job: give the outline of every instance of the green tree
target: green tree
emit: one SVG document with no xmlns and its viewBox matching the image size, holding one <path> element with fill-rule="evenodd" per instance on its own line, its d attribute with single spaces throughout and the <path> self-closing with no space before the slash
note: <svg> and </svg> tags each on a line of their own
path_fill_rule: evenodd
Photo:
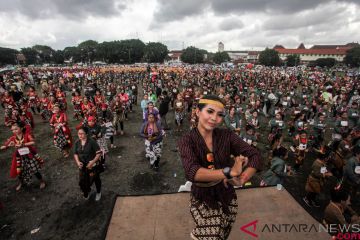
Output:
<svg viewBox="0 0 360 240">
<path fill-rule="evenodd" d="M 190 46 L 185 49 L 180 57 L 183 62 L 192 64 L 203 63 L 204 61 L 204 57 L 207 52 L 204 50 L 196 48 L 197 47 Z"/>
<path fill-rule="evenodd" d="M 344 59 L 344 62 L 352 67 L 360 67 L 360 47 L 355 47 L 347 51 L 346 55 Z"/>
<path fill-rule="evenodd" d="M 129 40 L 124 40 L 120 41 L 120 60 L 122 60 L 126 63 L 131 64 L 136 62 L 140 62 L 143 58 L 145 50 L 145 45 L 141 40 L 137 39 L 127 39 Z"/>
<path fill-rule="evenodd" d="M 23 48 L 21 49 L 21 53 L 25 56 L 26 62 L 27 65 L 34 64 L 36 64 L 38 59 L 38 52 L 32 48 L 28 47 L 27 48 Z"/>
<path fill-rule="evenodd" d="M 292 55 L 288 55 L 286 59 L 287 66 L 290 66 L 291 67 L 299 65 L 301 60 L 299 55 L 293 54 Z"/>
<path fill-rule="evenodd" d="M 98 42 L 93 40 L 87 40 L 85 41 L 80 43 L 77 47 L 80 51 L 81 55 L 81 61 L 84 62 L 92 63 L 95 59 L 98 45 Z"/>
<path fill-rule="evenodd" d="M 16 55 L 18 52 L 17 50 L 9 48 L 1 48 L 0 46 L 0 66 L 8 64 L 17 64 Z"/>
<path fill-rule="evenodd" d="M 167 46 L 159 42 L 150 42 L 146 45 L 144 53 L 144 59 L 146 62 L 153 63 L 162 63 L 166 57 L 168 53 L 168 49 Z"/>
<path fill-rule="evenodd" d="M 44 45 L 36 45 L 31 48 L 37 52 L 37 57 L 40 63 L 50 63 L 54 62 L 54 56 L 55 50 L 48 46 Z"/>
<path fill-rule="evenodd" d="M 37 52 L 37 55 L 40 63 L 49 63 L 54 62 L 53 55 L 56 52 L 51 47 L 44 45 L 35 45 L 31 48 Z"/>
<path fill-rule="evenodd" d="M 71 61 L 73 63 L 77 63 L 81 61 L 81 52 L 77 47 L 71 46 L 73 47 L 67 47 L 63 50 L 63 54 L 64 60 Z"/>
<path fill-rule="evenodd" d="M 64 62 L 64 55 L 63 51 L 60 50 L 56 50 L 58 51 L 55 51 L 53 55 L 54 63 L 59 64 L 63 64 Z"/>
<path fill-rule="evenodd" d="M 326 67 L 330 68 L 332 67 L 336 64 L 336 60 L 333 58 L 318 58 L 318 59 L 314 61 L 313 65 L 315 66 L 322 67 Z"/>
<path fill-rule="evenodd" d="M 214 58 L 212 58 L 215 63 L 220 64 L 224 62 L 230 61 L 231 59 L 227 52 L 216 52 L 213 57 Z"/>
<path fill-rule="evenodd" d="M 264 51 L 260 52 L 259 59 L 259 63 L 266 66 L 277 66 L 279 65 L 281 61 L 280 59 L 277 51 L 273 49 L 266 48 Z"/>
</svg>

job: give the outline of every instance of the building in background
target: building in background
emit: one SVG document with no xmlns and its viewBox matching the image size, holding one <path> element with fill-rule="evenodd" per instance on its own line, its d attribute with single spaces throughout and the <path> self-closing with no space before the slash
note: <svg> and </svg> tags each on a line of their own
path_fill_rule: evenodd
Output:
<svg viewBox="0 0 360 240">
<path fill-rule="evenodd" d="M 168 62 L 180 63 L 181 61 L 181 59 L 180 58 L 183 52 L 182 50 L 173 50 L 169 52 L 168 55 L 170 59 Z"/>
<path fill-rule="evenodd" d="M 352 48 L 360 45 L 357 43 L 350 43 L 343 45 L 315 45 L 310 48 L 306 48 L 302 42 L 296 49 L 289 49 L 285 48 L 281 45 L 276 45 L 273 49 L 277 51 L 281 60 L 286 60 L 287 56 L 292 55 L 299 55 L 301 63 L 305 64 L 316 60 L 320 58 L 333 58 L 338 61 L 342 62 L 345 56 L 347 51 Z"/>
<path fill-rule="evenodd" d="M 260 52 L 258 51 L 238 50 L 225 50 L 224 48 L 224 44 L 221 42 L 219 42 L 218 45 L 218 51 L 220 52 L 224 52 L 228 53 L 232 63 L 236 64 L 241 63 L 255 63 L 258 61 L 258 57 Z"/>
<path fill-rule="evenodd" d="M 231 51 L 224 51 L 227 52 L 232 62 L 236 64 L 241 63 L 255 63 L 258 61 L 259 53 L 261 52 L 257 51 L 251 51 L 245 50 L 239 51 L 235 51 L 229 50 Z"/>
</svg>

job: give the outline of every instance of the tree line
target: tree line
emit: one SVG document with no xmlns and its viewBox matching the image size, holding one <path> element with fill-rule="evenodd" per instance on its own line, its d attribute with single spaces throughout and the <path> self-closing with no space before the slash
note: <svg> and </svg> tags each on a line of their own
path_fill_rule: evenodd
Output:
<svg viewBox="0 0 360 240">
<path fill-rule="evenodd" d="M 125 40 L 119 40 L 99 43 L 93 40 L 89 40 L 82 42 L 76 46 L 67 47 L 62 50 L 55 50 L 48 46 L 44 45 L 35 45 L 31 47 L 22 48 L 20 51 L 9 48 L 0 48 L 0 65 L 13 64 L 25 64 L 25 65 L 50 63 L 51 64 L 76 63 L 87 63 L 91 64 L 95 61 L 100 61 L 106 63 L 110 63 L 132 64 L 137 62 L 160 63 L 170 59 L 168 55 L 169 51 L 166 45 L 159 42 L 150 42 L 146 44 L 138 39 L 129 39 Z M 227 52 L 219 52 L 213 53 L 191 46 L 183 50 L 180 58 L 183 62 L 191 64 L 206 63 L 214 63 L 219 64 L 231 60 Z M 282 65 L 289 66 L 296 66 L 302 64 L 299 55 L 288 55 L 285 61 L 281 60 L 277 51 L 273 49 L 266 49 L 260 53 L 258 63 L 268 66 L 278 66 Z M 352 67 L 360 67 L 360 47 L 354 47 L 348 51 L 344 60 L 345 64 Z M 337 63 L 334 58 L 320 58 L 309 64 L 313 66 L 332 67 Z M 23 54 L 25 57 L 25 62 L 21 61 L 17 58 L 17 54 Z"/>
<path fill-rule="evenodd" d="M 25 57 L 25 65 L 50 63 L 51 64 L 63 64 L 64 62 L 79 63 L 92 63 L 95 61 L 99 61 L 107 63 L 118 63 L 131 64 L 137 62 L 162 63 L 168 55 L 168 50 L 167 46 L 159 42 L 150 42 L 146 44 L 138 39 L 129 39 L 127 40 L 112 41 L 99 43 L 93 40 L 89 40 L 82 42 L 76 46 L 65 47 L 63 50 L 55 50 L 48 46 L 44 45 L 35 45 L 31 47 L 21 48 L 20 51 L 8 48 L 0 48 L 0 65 L 11 64 L 19 64 L 17 54 L 23 54 Z"/>
<path fill-rule="evenodd" d="M 0 47 L 0 65 L 13 64 L 23 64 L 27 65 L 40 64 L 86 63 L 90 64 L 94 62 L 99 61 L 106 63 L 110 63 L 132 64 L 138 62 L 157 63 L 161 63 L 165 60 L 170 60 L 168 55 L 169 51 L 166 45 L 159 42 L 150 42 L 146 44 L 138 39 L 129 39 L 125 40 L 107 41 L 100 43 L 93 40 L 89 40 L 82 42 L 76 46 L 72 46 L 66 47 L 62 50 L 53 50 L 50 46 L 42 45 L 35 45 L 31 47 L 27 47 L 23 48 L 19 51 L 14 49 Z M 202 63 L 220 63 L 231 60 L 229 56 L 226 52 L 210 53 L 205 50 L 190 46 L 183 50 L 181 57 L 182 62 L 193 64 Z M 18 60 L 17 54 L 24 54 L 25 61 Z"/>
</svg>

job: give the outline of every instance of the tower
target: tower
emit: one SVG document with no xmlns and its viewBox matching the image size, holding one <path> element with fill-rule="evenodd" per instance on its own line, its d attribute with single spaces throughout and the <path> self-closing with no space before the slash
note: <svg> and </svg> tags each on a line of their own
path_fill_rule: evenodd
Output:
<svg viewBox="0 0 360 240">
<path fill-rule="evenodd" d="M 221 42 L 219 42 L 218 45 L 218 50 L 219 52 L 223 52 L 224 50 L 224 44 Z"/>
</svg>

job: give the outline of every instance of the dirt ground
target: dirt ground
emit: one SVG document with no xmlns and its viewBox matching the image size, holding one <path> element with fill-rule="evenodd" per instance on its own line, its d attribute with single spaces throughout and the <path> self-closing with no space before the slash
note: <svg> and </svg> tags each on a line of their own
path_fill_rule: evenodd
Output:
<svg viewBox="0 0 360 240">
<path fill-rule="evenodd" d="M 134 106 L 134 111 L 129 114 L 129 120 L 125 122 L 125 135 L 115 137 L 116 149 L 111 149 L 106 161 L 107 169 L 100 175 L 103 183 L 102 198 L 100 202 L 94 202 L 94 193 L 88 201 L 84 200 L 80 191 L 78 184 L 77 168 L 72 157 L 65 159 L 53 145 L 51 130 L 48 123 L 42 123 L 39 115 L 35 115 L 35 137 L 37 150 L 45 160 L 45 164 L 42 173 L 47 183 L 47 188 L 39 190 L 39 183 L 35 177 L 31 185 L 23 188 L 19 193 L 15 191 L 16 180 L 9 177 L 12 150 L 0 151 L 0 201 L 5 206 L 0 212 L 0 239 L 75 239 L 84 239 L 93 240 L 104 239 L 114 203 L 115 197 L 119 195 L 138 195 L 168 193 L 177 191 L 179 186 L 185 182 L 184 174 L 179 156 L 176 150 L 176 143 L 182 133 L 176 133 L 171 130 L 167 131 L 167 135 L 164 140 L 163 151 L 160 166 L 160 171 L 157 173 L 150 169 L 145 157 L 144 142 L 139 136 L 139 132 L 142 120 L 142 116 L 140 106 Z M 286 189 L 303 205 L 301 199 L 304 193 L 304 184 L 306 180 L 307 174 L 303 174 L 296 177 L 288 178 L 285 185 Z M 5 128 L 3 109 L 0 109 L 0 142 L 3 143 L 11 134 L 9 130 Z M 72 107 L 70 103 L 68 113 L 74 140 L 77 139 L 74 126 L 79 122 L 72 118 Z M 264 150 L 267 132 L 262 128 L 259 148 Z M 323 206 L 319 209 L 309 211 L 318 221 L 322 215 Z M 170 127 L 174 128 L 174 115 L 171 109 L 167 117 Z M 313 156 L 305 164 L 304 171 L 308 172 L 312 162 Z M 256 175 L 253 180 L 255 187 L 258 183 L 259 179 Z M 266 151 L 262 151 L 265 162 L 267 158 Z M 326 198 L 322 196 L 325 205 Z"/>
</svg>

